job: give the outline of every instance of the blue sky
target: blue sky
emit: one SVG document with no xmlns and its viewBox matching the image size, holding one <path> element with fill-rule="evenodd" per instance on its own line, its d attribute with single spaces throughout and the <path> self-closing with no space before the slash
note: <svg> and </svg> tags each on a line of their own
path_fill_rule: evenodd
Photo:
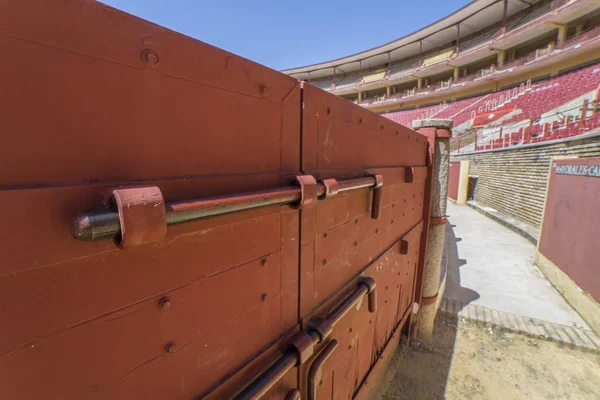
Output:
<svg viewBox="0 0 600 400">
<path fill-rule="evenodd" d="M 388 42 L 417 30 L 449 14 L 470 2 L 469 0 L 395 0 L 360 1 L 350 0 L 306 0 L 302 1 L 268 0 L 101 0 L 106 4 L 237 54 L 275 69 L 285 69 L 329 60 L 356 53 Z"/>
</svg>

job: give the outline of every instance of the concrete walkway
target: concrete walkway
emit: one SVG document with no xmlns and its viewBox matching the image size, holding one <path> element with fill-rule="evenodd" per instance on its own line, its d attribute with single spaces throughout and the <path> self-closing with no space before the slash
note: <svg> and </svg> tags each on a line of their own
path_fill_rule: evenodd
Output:
<svg viewBox="0 0 600 400">
<path fill-rule="evenodd" d="M 526 239 L 474 210 L 466 206 L 458 206 L 448 201 L 449 224 L 447 224 L 448 260 L 448 271 L 446 288 L 444 298 L 465 305 L 472 305 L 556 324 L 590 330 L 588 326 L 551 285 L 533 263 L 535 247 Z"/>
</svg>

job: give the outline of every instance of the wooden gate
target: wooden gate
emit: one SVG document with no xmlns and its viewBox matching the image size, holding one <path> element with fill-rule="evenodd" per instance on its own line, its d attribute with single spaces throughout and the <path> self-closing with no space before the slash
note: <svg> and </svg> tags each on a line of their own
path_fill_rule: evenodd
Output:
<svg viewBox="0 0 600 400">
<path fill-rule="evenodd" d="M 386 353 L 393 349 L 414 308 L 416 277 L 420 274 L 427 182 L 427 141 L 423 136 L 344 100 L 262 66 L 92 1 L 14 1 L 0 5 L 0 43 L 9 57 L 0 67 L 5 80 L 0 96 L 3 112 L 4 143 L 0 148 L 0 216 L 4 249 L 0 254 L 0 394 L 6 399 L 132 399 L 253 398 L 261 395 L 278 400 L 298 388 L 304 399 L 331 393 L 339 400 L 366 393 Z"/>
<path fill-rule="evenodd" d="M 303 327 L 307 327 L 314 318 L 323 316 L 356 286 L 360 278 L 366 276 L 374 279 L 377 286 L 377 313 L 370 313 L 366 306 L 350 310 L 329 335 L 340 344 L 323 368 L 323 379 L 316 384 L 323 398 L 351 398 L 361 387 L 399 326 L 408 320 L 412 306 L 416 271 L 423 227 L 423 203 L 427 170 L 426 162 L 427 140 L 424 136 L 309 85 L 304 86 L 302 171 L 322 179 L 346 179 L 366 174 L 381 175 L 383 182 L 379 201 L 373 191 L 349 192 L 340 194 L 324 201 L 312 209 L 301 211 L 301 229 L 300 316 Z M 371 213 L 378 206 L 382 208 L 376 220 Z"/>
<path fill-rule="evenodd" d="M 449 162 L 449 168 L 448 175 L 449 173 L 448 184 L 448 197 L 453 200 L 457 202 L 458 196 L 459 185 L 460 175 L 460 171 L 461 165 L 460 161 Z"/>
</svg>

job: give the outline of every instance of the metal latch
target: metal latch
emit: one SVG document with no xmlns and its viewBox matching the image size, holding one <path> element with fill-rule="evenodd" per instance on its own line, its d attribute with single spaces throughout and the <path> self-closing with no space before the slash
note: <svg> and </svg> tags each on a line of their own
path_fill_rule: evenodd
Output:
<svg viewBox="0 0 600 400">
<path fill-rule="evenodd" d="M 375 279 L 368 277 L 361 277 L 358 282 L 356 288 L 337 306 L 323 318 L 318 320 L 318 323 L 310 325 L 305 332 L 297 332 L 288 343 L 288 347 L 282 356 L 257 377 L 236 396 L 234 400 L 247 400 L 260 398 L 284 376 L 291 369 L 304 363 L 312 356 L 315 345 L 323 342 L 332 331 L 334 326 L 354 307 L 362 300 L 363 296 L 368 295 L 368 311 L 374 314 L 377 310 Z"/>
<path fill-rule="evenodd" d="M 326 199 L 342 192 L 368 188 L 373 189 L 373 201 L 371 216 L 376 219 L 381 216 L 383 178 L 379 175 L 338 181 L 334 179 L 326 179 L 318 183 L 312 175 L 297 176 L 298 186 L 286 186 L 269 190 L 250 192 L 233 195 L 165 203 L 158 187 L 133 188 L 116 188 L 113 193 L 122 193 L 123 200 L 142 213 L 152 208 L 153 212 L 147 214 L 145 232 L 139 224 L 135 227 L 126 221 L 123 207 L 119 208 L 119 202 L 117 202 L 117 210 L 105 210 L 83 214 L 76 219 L 72 227 L 72 234 L 75 239 L 90 241 L 121 236 L 124 247 L 144 243 L 165 235 L 165 226 L 183 223 L 216 216 L 280 204 L 286 204 L 296 208 L 314 206 L 318 199 Z M 129 194 L 146 192 L 146 200 L 137 202 Z M 133 238 L 131 228 L 137 231 Z M 153 220 L 156 226 L 150 226 Z"/>
</svg>

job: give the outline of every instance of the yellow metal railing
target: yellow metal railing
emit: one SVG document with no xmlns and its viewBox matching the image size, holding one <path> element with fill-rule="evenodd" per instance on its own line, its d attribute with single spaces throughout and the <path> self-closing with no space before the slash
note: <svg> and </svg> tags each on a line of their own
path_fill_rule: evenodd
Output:
<svg viewBox="0 0 600 400">
<path fill-rule="evenodd" d="M 382 80 L 385 78 L 386 72 L 384 71 L 385 72 L 381 72 L 365 76 L 363 78 L 361 83 L 364 84 L 370 83 Z"/>
<path fill-rule="evenodd" d="M 427 58 L 423 61 L 422 67 L 425 67 L 433 65 L 438 63 L 441 62 L 449 60 L 453 53 L 453 49 L 449 49 L 445 51 L 434 56 Z"/>
</svg>

